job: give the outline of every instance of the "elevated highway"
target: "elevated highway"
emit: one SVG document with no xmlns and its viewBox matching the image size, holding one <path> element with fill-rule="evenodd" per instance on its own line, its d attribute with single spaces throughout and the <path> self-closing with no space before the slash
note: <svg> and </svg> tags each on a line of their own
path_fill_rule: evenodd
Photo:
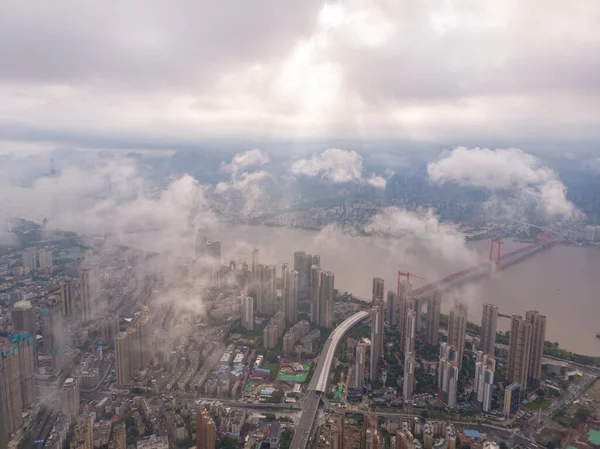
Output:
<svg viewBox="0 0 600 449">
<path fill-rule="evenodd" d="M 327 340 L 324 346 L 310 383 L 308 387 L 307 396 L 302 409 L 302 414 L 289 449 L 306 449 L 309 445 L 312 436 L 317 415 L 321 402 L 322 395 L 326 392 L 328 379 L 335 354 L 338 345 L 346 333 L 354 326 L 370 316 L 370 312 L 366 311 L 362 311 L 356 313 L 336 327 Z"/>
</svg>

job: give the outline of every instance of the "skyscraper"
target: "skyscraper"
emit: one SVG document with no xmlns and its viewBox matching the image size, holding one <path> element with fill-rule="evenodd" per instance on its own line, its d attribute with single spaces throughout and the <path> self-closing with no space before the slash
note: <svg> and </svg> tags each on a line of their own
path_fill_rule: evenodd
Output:
<svg viewBox="0 0 600 449">
<path fill-rule="evenodd" d="M 21 331 L 17 333 L 13 333 L 8 336 L 8 340 L 10 344 L 17 348 L 18 354 L 20 377 L 21 402 L 23 409 L 27 408 L 34 403 L 36 394 L 35 387 L 35 363 L 34 356 L 35 340 L 24 331 Z"/>
<path fill-rule="evenodd" d="M 65 415 L 72 416 L 77 416 L 79 412 L 80 398 L 79 383 L 77 379 L 73 378 L 67 378 L 62 386 L 61 395 L 61 401 L 62 411 Z"/>
<path fill-rule="evenodd" d="M 396 293 L 390 290 L 387 295 L 386 312 L 386 318 L 389 325 L 393 327 L 397 326 L 397 298 Z"/>
<path fill-rule="evenodd" d="M 414 351 L 406 352 L 404 366 L 403 391 L 403 398 L 406 403 L 412 401 L 414 391 L 415 373 L 414 375 L 415 367 L 415 355 Z"/>
<path fill-rule="evenodd" d="M 23 266 L 31 271 L 35 271 L 37 268 L 37 256 L 36 252 L 34 248 L 29 248 L 23 253 L 22 258 Z"/>
<path fill-rule="evenodd" d="M 241 299 L 241 326 L 248 330 L 253 330 L 254 324 L 254 302 L 253 298 L 245 294 L 245 292 L 242 292 Z"/>
<path fill-rule="evenodd" d="M 44 271 L 49 270 L 51 271 L 53 266 L 53 256 L 51 251 L 47 250 L 43 250 L 38 253 L 39 264 L 39 269 Z"/>
<path fill-rule="evenodd" d="M 117 385 L 129 385 L 131 381 L 137 374 L 141 367 L 141 347 L 138 329 L 131 327 L 124 332 L 119 332 L 115 339 L 115 352 L 117 379 Z"/>
<path fill-rule="evenodd" d="M 257 306 L 258 313 L 269 315 L 273 315 L 277 310 L 277 305 L 276 300 L 277 296 L 276 287 L 276 265 L 261 265 L 258 266 L 258 275 L 259 281 L 258 285 Z"/>
<path fill-rule="evenodd" d="M 198 448 L 215 449 L 215 423 L 205 410 L 196 409 L 196 447 Z"/>
<path fill-rule="evenodd" d="M 253 274 L 255 274 L 257 272 L 259 263 L 259 251 L 256 247 L 252 252 L 252 256 L 251 269 Z"/>
<path fill-rule="evenodd" d="M 13 325 L 12 328 L 15 333 L 20 333 L 24 331 L 33 339 L 33 358 L 35 367 L 38 367 L 38 360 L 37 355 L 38 355 L 36 338 L 37 332 L 37 325 L 35 313 L 30 301 L 24 300 L 14 304 L 13 309 L 11 313 L 13 321 Z"/>
<path fill-rule="evenodd" d="M 64 328 L 62 316 L 62 304 L 59 296 L 48 296 L 45 301 L 40 312 L 42 323 L 43 347 L 44 353 L 52 357 L 52 369 L 54 374 L 58 374 L 63 364 L 64 354 Z"/>
<path fill-rule="evenodd" d="M 507 419 L 512 418 L 518 411 L 520 402 L 520 398 L 521 386 L 517 382 L 513 382 L 505 388 L 504 403 L 504 414 Z"/>
<path fill-rule="evenodd" d="M 476 393 L 478 402 L 484 412 L 490 411 L 492 398 L 495 367 L 495 361 L 494 356 L 485 354 L 481 351 L 479 351 L 477 357 L 475 372 L 474 392 Z"/>
<path fill-rule="evenodd" d="M 448 344 L 457 348 L 457 362 L 459 370 L 460 371 L 462 364 L 462 359 L 464 352 L 467 318 L 467 305 L 460 303 L 454 305 L 449 314 L 448 337 Z"/>
<path fill-rule="evenodd" d="M 68 280 L 63 286 L 63 316 L 68 317 L 74 316 L 76 308 L 75 287 L 73 280 Z"/>
<path fill-rule="evenodd" d="M 498 307 L 492 304 L 486 302 L 483 306 L 479 349 L 485 354 L 494 354 L 496 336 Z"/>
<path fill-rule="evenodd" d="M 435 346 L 438 344 L 439 338 L 439 331 L 441 307 L 441 295 L 439 292 L 435 292 L 428 300 L 427 313 L 426 342 L 428 345 Z"/>
<path fill-rule="evenodd" d="M 321 270 L 318 266 L 314 265 L 311 268 L 310 294 L 311 310 L 311 320 L 313 323 L 320 324 L 320 311 L 321 307 L 320 304 L 321 282 Z"/>
<path fill-rule="evenodd" d="M 319 316 L 320 320 L 319 325 L 326 328 L 331 329 L 333 326 L 333 301 L 334 279 L 334 273 L 329 271 L 321 272 L 320 289 L 320 298 L 319 303 L 320 309 Z"/>
<path fill-rule="evenodd" d="M 532 331 L 532 327 L 531 323 L 519 315 L 513 315 L 511 322 L 511 326 L 509 344 L 509 353 L 508 357 L 506 379 L 510 382 L 515 382 L 519 384 L 524 391 L 527 387 L 528 369 L 529 371 Z"/>
<path fill-rule="evenodd" d="M 384 356 L 384 329 L 385 307 L 384 296 L 385 292 L 384 285 L 384 279 L 377 277 L 373 278 L 372 295 L 373 306 L 376 306 L 378 311 L 379 316 L 377 322 L 378 327 L 376 335 L 378 340 L 371 342 L 378 345 L 377 352 L 380 358 Z"/>
<path fill-rule="evenodd" d="M 379 320 L 382 318 L 379 310 L 381 304 L 376 304 L 371 310 L 371 339 L 370 362 L 370 374 L 371 384 L 378 377 L 379 371 L 379 365 L 380 359 L 383 355 L 380 350 L 381 348 L 380 341 L 383 337 L 380 333 L 380 329 Z"/>
<path fill-rule="evenodd" d="M 298 273 L 295 271 L 291 271 L 288 269 L 284 274 L 284 286 L 283 299 L 284 313 L 286 322 L 286 326 L 291 326 L 297 322 L 298 304 L 297 298 L 298 294 L 297 284 L 298 282 Z"/>
<path fill-rule="evenodd" d="M 313 265 L 313 261 L 314 257 L 310 254 L 308 254 L 303 251 L 298 251 L 294 253 L 294 270 L 298 272 L 298 301 L 303 302 L 308 301 L 310 297 L 311 277 L 311 268 Z"/>
<path fill-rule="evenodd" d="M 362 391 L 364 387 L 365 374 L 366 362 L 366 356 L 367 346 L 364 342 L 360 342 L 356 345 L 355 368 L 355 378 L 354 387 L 359 390 Z"/>
<path fill-rule="evenodd" d="M 404 353 L 407 354 L 414 351 L 415 347 L 416 331 L 416 314 L 414 310 L 409 310 L 406 318 L 406 322 L 405 326 L 406 334 L 405 342 Z"/>
<path fill-rule="evenodd" d="M 373 277 L 372 295 L 372 299 L 374 300 L 378 299 L 383 300 L 384 298 L 384 281 L 383 279 L 379 277 L 375 277 L 374 279 Z"/>
<path fill-rule="evenodd" d="M 408 311 L 412 309 L 412 300 L 411 296 L 412 290 L 412 284 L 408 281 L 402 281 L 400 284 L 397 295 L 398 307 L 398 322 L 397 320 L 400 345 L 400 350 L 403 353 L 405 346 L 405 332 L 406 318 Z"/>
<path fill-rule="evenodd" d="M 539 388 L 542 374 L 542 361 L 546 327 L 546 316 L 542 315 L 536 310 L 526 311 L 526 319 L 531 325 L 531 330 L 532 332 L 531 339 L 530 360 L 528 372 L 528 378 L 530 383 L 534 386 Z"/>
<path fill-rule="evenodd" d="M 440 361 L 438 373 L 438 377 L 439 399 L 450 408 L 454 408 L 456 404 L 456 398 L 458 381 L 459 369 L 457 362 L 457 357 L 458 355 L 456 347 L 452 346 L 447 343 L 442 343 L 440 346 Z"/>
<path fill-rule="evenodd" d="M 153 365 L 155 356 L 154 352 L 153 335 L 148 314 L 149 313 L 145 310 L 142 315 L 138 320 L 136 324 L 138 334 L 140 349 L 139 347 L 140 361 L 140 370 L 150 365 Z"/>
<path fill-rule="evenodd" d="M 412 309 L 415 313 L 415 320 L 416 332 L 417 334 L 421 332 L 422 326 L 422 307 L 424 300 L 424 298 L 416 297 L 414 297 L 412 301 Z"/>
<path fill-rule="evenodd" d="M 2 338 L 0 342 L 0 416 L 4 420 L 1 426 L 7 436 L 13 434 L 23 423 L 22 413 L 23 409 L 22 402 L 20 365 L 19 358 L 18 349 L 10 344 L 7 339 Z"/>
<path fill-rule="evenodd" d="M 220 265 L 221 261 L 221 242 L 217 240 L 215 241 L 210 241 L 206 243 L 206 253 L 207 257 L 211 260 L 211 262 L 215 264 Z"/>
<path fill-rule="evenodd" d="M 88 321 L 92 319 L 95 313 L 95 293 L 92 269 L 88 267 L 83 267 L 80 271 L 81 314 L 83 321 Z"/>
</svg>

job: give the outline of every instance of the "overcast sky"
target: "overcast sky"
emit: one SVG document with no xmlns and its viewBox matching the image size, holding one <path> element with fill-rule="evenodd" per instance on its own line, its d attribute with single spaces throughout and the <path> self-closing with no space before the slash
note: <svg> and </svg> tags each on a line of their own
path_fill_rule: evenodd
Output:
<svg viewBox="0 0 600 449">
<path fill-rule="evenodd" d="M 405 1 L 367 0 L 316 1 L 312 0 L 226 0 L 98 2 L 94 1 L 3 1 L 0 16 L 0 149 L 41 145 L 90 146 L 118 146 L 123 142 L 133 142 L 140 147 L 165 147 L 208 138 L 261 139 L 398 139 L 431 142 L 492 140 L 597 142 L 600 134 L 600 0 Z"/>
</svg>

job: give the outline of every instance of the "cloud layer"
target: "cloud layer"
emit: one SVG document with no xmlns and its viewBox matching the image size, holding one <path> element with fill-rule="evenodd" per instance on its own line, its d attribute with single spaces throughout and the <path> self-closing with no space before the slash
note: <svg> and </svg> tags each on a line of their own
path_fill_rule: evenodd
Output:
<svg viewBox="0 0 600 449">
<path fill-rule="evenodd" d="M 574 218 L 577 214 L 576 207 L 566 199 L 566 188 L 553 170 L 541 165 L 537 158 L 519 149 L 501 149 L 471 148 L 459 147 L 451 151 L 445 150 L 437 160 L 429 164 L 427 168 L 429 178 L 433 183 L 456 182 L 461 185 L 494 190 L 504 190 L 512 192 L 525 202 L 534 202 L 540 205 L 543 212 L 550 218 Z"/>
<path fill-rule="evenodd" d="M 600 62 L 599 3 L 595 0 L 579 0 L 575 9 L 568 0 L 553 1 L 449 2 L 346 0 L 325 3 L 314 0 L 222 2 L 184 0 L 175 8 L 155 0 L 105 5 L 59 0 L 29 8 L 20 2 L 6 2 L 0 16 L 0 139 L 20 141 L 51 141 L 70 146 L 133 145 L 167 148 L 175 144 L 193 146 L 204 137 L 303 138 L 343 137 L 364 139 L 389 138 L 430 141 L 461 141 L 477 139 L 506 139 L 590 141 L 599 138 Z"/>
<path fill-rule="evenodd" d="M 335 148 L 329 148 L 321 153 L 317 153 L 306 159 L 300 159 L 294 162 L 291 167 L 291 172 L 297 175 L 301 175 L 313 177 L 317 176 L 335 183 L 364 182 L 376 188 L 385 188 L 387 183 L 386 179 L 380 176 L 373 174 L 367 178 L 363 178 L 363 157 L 354 151 Z"/>
</svg>

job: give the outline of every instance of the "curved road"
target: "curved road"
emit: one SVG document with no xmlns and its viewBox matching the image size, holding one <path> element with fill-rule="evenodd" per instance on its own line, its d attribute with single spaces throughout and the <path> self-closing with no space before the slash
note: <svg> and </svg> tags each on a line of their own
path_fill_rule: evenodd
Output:
<svg viewBox="0 0 600 449">
<path fill-rule="evenodd" d="M 369 317 L 372 313 L 365 311 L 361 311 L 356 313 L 336 327 L 327 340 L 324 346 L 311 381 L 308 387 L 307 395 L 300 420 L 289 449 L 306 449 L 313 432 L 313 427 L 321 401 L 321 397 L 325 392 L 330 371 L 337 347 L 344 335 L 355 325 L 361 321 Z"/>
</svg>

